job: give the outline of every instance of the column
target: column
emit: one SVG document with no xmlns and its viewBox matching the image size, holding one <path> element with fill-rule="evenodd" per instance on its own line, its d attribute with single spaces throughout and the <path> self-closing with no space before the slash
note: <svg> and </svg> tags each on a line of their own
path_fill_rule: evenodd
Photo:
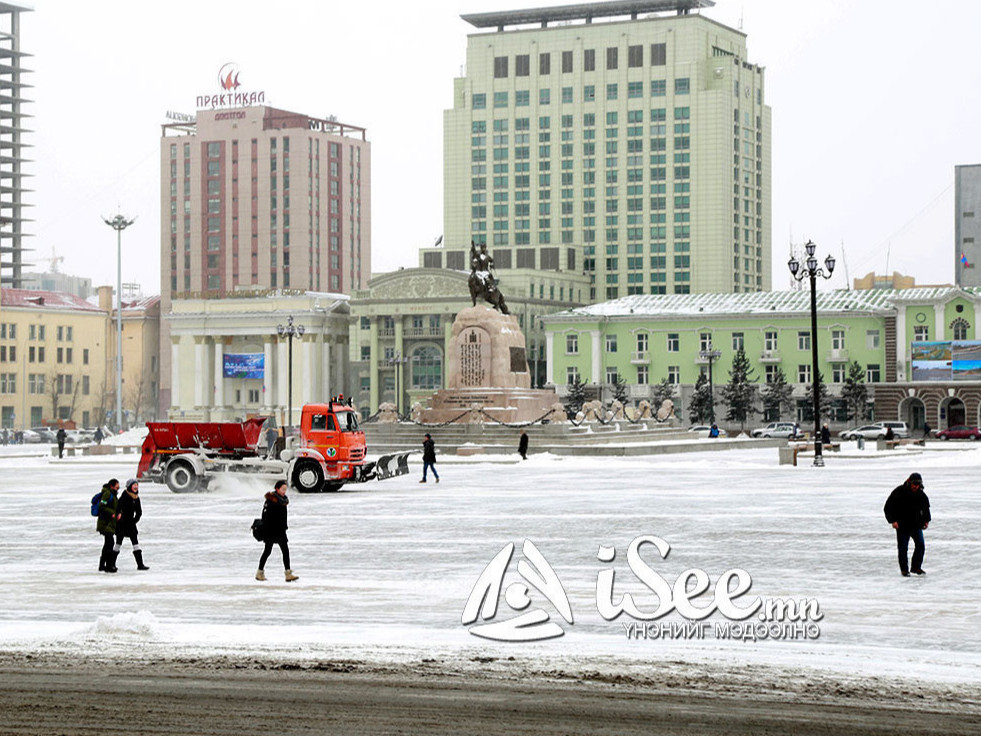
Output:
<svg viewBox="0 0 981 736">
<path fill-rule="evenodd" d="M 322 377 L 321 401 L 327 402 L 335 393 L 332 389 L 331 382 L 333 374 L 331 362 L 332 358 L 332 344 L 333 337 L 329 335 L 324 335 L 322 346 L 322 352 L 320 362 L 323 368 Z"/>
<path fill-rule="evenodd" d="M 180 337 L 172 334 L 171 339 L 171 409 L 179 409 L 181 406 L 180 381 Z"/>
<path fill-rule="evenodd" d="M 554 341 L 555 333 L 551 331 L 546 331 L 545 336 L 545 351 L 546 373 L 546 383 L 550 383 L 553 385 L 559 385 L 561 384 L 551 372 L 554 366 Z M 565 381 L 560 382 L 564 384 Z"/>
<path fill-rule="evenodd" d="M 217 409 L 226 406 L 227 402 L 225 401 L 223 374 L 224 339 L 220 337 L 213 338 L 214 346 L 214 391 L 213 408 Z"/>
<path fill-rule="evenodd" d="M 589 332 L 591 339 L 591 360 L 592 382 L 601 385 L 605 382 L 605 377 L 602 373 L 602 361 L 603 353 L 601 347 L 601 334 L 600 330 L 591 330 Z"/>
<path fill-rule="evenodd" d="M 294 401 L 300 406 L 313 400 L 313 392 L 315 367 L 312 359 L 313 355 L 313 345 L 316 336 L 308 333 L 299 338 L 299 344 L 293 347 L 299 349 L 300 356 L 299 365 L 301 376 L 301 386 L 298 395 L 294 395 Z"/>
<path fill-rule="evenodd" d="M 941 303 L 934 303 L 933 307 L 935 318 L 935 336 L 933 337 L 933 341 L 944 341 L 946 333 L 945 328 L 945 305 Z"/>
<path fill-rule="evenodd" d="M 910 343 L 907 338 L 906 313 L 906 308 L 901 306 L 897 311 L 896 324 L 897 355 L 896 376 L 896 381 L 900 383 L 907 381 L 906 370 L 911 358 L 909 353 L 910 347 Z"/>
<path fill-rule="evenodd" d="M 262 398 L 263 412 L 269 414 L 273 413 L 274 401 L 274 387 L 272 378 L 274 374 L 273 369 L 273 339 L 270 335 L 264 338 L 264 360 Z"/>
<path fill-rule="evenodd" d="M 206 406 L 205 391 L 208 373 L 206 362 L 206 355 L 207 349 L 204 336 L 194 336 L 195 348 L 195 377 L 194 406 L 197 410 Z"/>
<path fill-rule="evenodd" d="M 379 316 L 372 316 L 370 326 L 370 404 L 369 411 L 371 415 L 378 411 L 380 400 L 380 373 L 379 368 L 381 363 L 381 359 L 379 341 Z"/>
</svg>

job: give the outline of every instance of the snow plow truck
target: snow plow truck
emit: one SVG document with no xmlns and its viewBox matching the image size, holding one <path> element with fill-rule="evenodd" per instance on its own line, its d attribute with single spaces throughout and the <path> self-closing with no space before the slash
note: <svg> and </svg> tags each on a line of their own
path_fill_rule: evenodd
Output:
<svg viewBox="0 0 981 736">
<path fill-rule="evenodd" d="M 288 437 L 286 448 L 276 457 L 266 453 L 260 442 L 265 417 L 252 418 L 242 422 L 147 422 L 148 434 L 143 444 L 137 477 L 142 480 L 166 484 L 173 493 L 204 491 L 215 477 L 222 474 L 247 474 L 272 479 L 285 479 L 299 492 L 338 491 L 345 483 L 384 479 L 408 473 L 407 452 L 382 456 L 376 461 L 366 461 L 365 433 L 360 429 L 358 414 L 351 407 L 336 400 L 325 403 L 305 405 L 302 410 L 299 437 Z"/>
</svg>

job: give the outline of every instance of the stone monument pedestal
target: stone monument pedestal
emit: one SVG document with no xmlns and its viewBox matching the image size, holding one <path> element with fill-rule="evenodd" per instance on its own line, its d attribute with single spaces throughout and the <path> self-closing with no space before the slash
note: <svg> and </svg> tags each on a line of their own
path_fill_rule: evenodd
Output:
<svg viewBox="0 0 981 736">
<path fill-rule="evenodd" d="M 552 389 L 532 389 L 525 351 L 525 339 L 515 316 L 502 314 L 485 306 L 479 305 L 461 310 L 454 321 L 449 352 L 447 356 L 446 388 L 436 392 L 430 400 L 430 407 L 422 410 L 420 420 L 425 423 L 490 421 L 486 415 L 502 422 L 512 423 L 538 420 L 547 414 L 559 399 Z M 484 414 L 472 411 L 475 407 L 483 410 Z"/>
</svg>

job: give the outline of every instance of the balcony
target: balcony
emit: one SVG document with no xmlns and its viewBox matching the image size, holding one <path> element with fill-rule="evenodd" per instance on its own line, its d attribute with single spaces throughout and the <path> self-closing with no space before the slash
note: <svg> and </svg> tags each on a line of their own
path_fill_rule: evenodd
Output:
<svg viewBox="0 0 981 736">
<path fill-rule="evenodd" d="M 780 363 L 782 359 L 779 350 L 763 350 L 760 356 L 760 362 L 766 364 L 773 364 Z"/>
<path fill-rule="evenodd" d="M 827 358 L 827 362 L 832 363 L 849 363 L 849 354 L 847 349 L 843 348 L 837 348 L 839 349 L 832 348 L 829 352 Z"/>
<path fill-rule="evenodd" d="M 650 351 L 634 351 L 631 356 L 630 364 L 639 365 L 650 364 L 651 360 Z"/>
<path fill-rule="evenodd" d="M 403 330 L 403 337 L 423 338 L 425 337 L 442 338 L 444 335 L 444 330 L 440 327 L 410 327 Z"/>
</svg>

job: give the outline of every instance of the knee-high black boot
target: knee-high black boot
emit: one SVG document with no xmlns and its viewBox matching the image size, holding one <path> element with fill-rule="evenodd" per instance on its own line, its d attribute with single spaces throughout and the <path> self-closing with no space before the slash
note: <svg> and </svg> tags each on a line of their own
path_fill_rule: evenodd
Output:
<svg viewBox="0 0 981 736">
<path fill-rule="evenodd" d="M 138 570 L 147 570 L 150 568 L 144 564 L 142 553 L 141 549 L 134 549 L 133 554 L 136 561 Z"/>
</svg>

